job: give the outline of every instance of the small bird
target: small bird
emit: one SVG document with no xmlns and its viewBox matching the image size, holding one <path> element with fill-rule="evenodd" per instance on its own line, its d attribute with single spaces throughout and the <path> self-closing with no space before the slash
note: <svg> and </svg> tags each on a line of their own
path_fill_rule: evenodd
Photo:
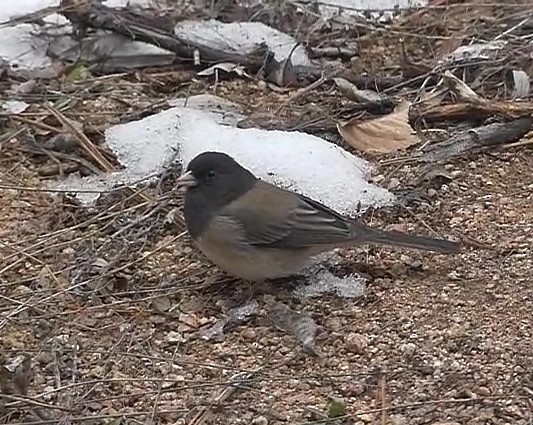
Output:
<svg viewBox="0 0 533 425">
<path fill-rule="evenodd" d="M 346 218 L 322 204 L 305 196 L 277 187 L 258 178 L 228 155 L 218 152 L 204 152 L 195 157 L 188 165 L 187 170 L 178 180 L 177 187 L 186 189 L 184 204 L 184 216 L 189 233 L 199 248 L 212 262 L 231 275 L 250 281 L 260 281 L 293 275 L 303 268 L 311 257 L 338 247 L 344 247 L 366 243 L 385 244 L 445 253 L 460 252 L 460 245 L 454 242 L 426 237 L 409 235 L 398 232 L 389 232 L 371 228 L 360 222 Z"/>
</svg>

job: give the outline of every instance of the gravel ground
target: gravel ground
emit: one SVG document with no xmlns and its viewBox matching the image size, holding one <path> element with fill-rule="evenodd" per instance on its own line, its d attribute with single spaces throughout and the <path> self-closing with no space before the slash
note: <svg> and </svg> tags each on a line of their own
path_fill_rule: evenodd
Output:
<svg viewBox="0 0 533 425">
<path fill-rule="evenodd" d="M 199 423 L 323 423 L 336 401 L 349 416 L 345 423 L 433 424 L 438 423 L 491 424 L 530 424 L 532 419 L 533 378 L 530 365 L 533 356 L 531 338 L 533 215 L 531 208 L 533 193 L 532 161 L 527 149 L 482 155 L 460 161 L 448 167 L 455 180 L 438 190 L 421 188 L 433 196 L 430 203 L 397 211 L 380 211 L 373 216 L 374 225 L 407 224 L 411 231 L 425 232 L 423 225 L 473 244 L 460 255 L 447 256 L 384 248 L 363 247 L 339 252 L 335 267 L 343 271 L 359 270 L 372 278 L 365 298 L 356 301 L 332 297 L 295 300 L 284 287 L 269 287 L 259 297 L 260 313 L 252 322 L 229 330 L 222 341 L 204 341 L 197 332 L 221 318 L 226 307 L 249 289 L 243 282 L 219 282 L 218 275 L 191 246 L 186 236 L 176 237 L 176 226 L 169 226 L 145 242 L 137 256 L 154 253 L 126 272 L 132 286 L 115 295 L 107 286 L 84 293 L 68 290 L 68 272 L 51 279 L 49 271 L 70 263 L 76 254 L 73 241 L 87 236 L 87 229 L 63 234 L 63 247 L 45 246 L 52 258 L 16 256 L 22 260 L 3 272 L 2 306 L 10 299 L 12 318 L 2 320 L 0 348 L 7 360 L 21 352 L 30 353 L 32 376 L 29 393 L 36 401 L 65 407 L 69 412 L 55 411 L 55 416 L 98 417 L 90 423 L 103 423 L 126 412 L 128 423 Z M 13 244 L 43 233 L 65 207 L 41 192 L 3 191 L 2 238 Z M 293 336 L 274 328 L 265 313 L 275 299 L 311 315 L 320 327 L 317 339 L 320 357 L 304 355 Z M 247 371 L 249 379 L 220 403 L 212 405 L 229 382 Z M 27 186 L 37 183 L 31 171 L 19 163 L 17 181 Z M 401 166 L 392 177 L 408 182 L 412 170 Z M 21 419 L 20 413 L 10 417 L 11 424 Z M 11 254 L 3 243 L 4 260 Z"/>
<path fill-rule="evenodd" d="M 0 366 L 0 423 L 69 424 L 312 424 L 327 423 L 399 425 L 507 425 L 533 424 L 532 320 L 533 294 L 533 162 L 530 146 L 496 149 L 466 156 L 443 165 L 451 180 L 442 185 L 420 180 L 421 170 L 391 155 L 377 170 L 375 181 L 400 192 L 407 206 L 375 211 L 365 217 L 374 225 L 400 227 L 413 232 L 463 240 L 466 249 L 460 255 L 440 255 L 382 247 L 360 247 L 338 251 L 329 267 L 336 275 L 361 272 L 370 279 L 365 297 L 355 300 L 329 296 L 296 300 L 291 294 L 292 282 L 251 288 L 248 284 L 224 277 L 199 254 L 183 231 L 180 198 L 171 193 L 173 173 L 161 186 L 166 200 L 152 186 L 137 194 L 125 189 L 105 196 L 96 207 L 85 208 L 65 198 L 35 189 L 57 178 L 57 163 L 27 152 L 24 136 L 0 145 Z M 101 140 L 103 130 L 128 114 L 136 114 L 166 98 L 206 92 L 240 102 L 256 118 L 269 117 L 274 125 L 291 119 L 299 124 L 319 115 L 333 117 L 345 101 L 330 86 L 290 103 L 291 93 L 252 81 L 190 82 L 191 72 L 162 71 L 97 79 L 79 84 L 51 82 L 50 93 L 80 96 L 81 101 L 66 115 L 83 123 L 94 142 Z M 429 59 L 441 47 L 431 35 L 418 44 L 396 32 L 379 31 L 360 39 L 360 66 L 368 70 L 398 68 L 404 39 L 412 59 Z M 280 301 L 313 318 L 319 327 L 317 337 L 318 357 L 305 353 L 292 335 L 274 327 L 268 316 L 273 303 Z M 415 24 L 424 31 L 447 35 L 454 29 L 505 31 L 491 20 L 457 12 L 453 22 L 421 15 Z M 206 340 L 201 333 L 221 319 L 229 308 L 250 297 L 256 297 L 260 309 L 251 322 L 228 329 L 222 338 Z M 286 105 L 274 119 L 271 113 Z"/>
</svg>

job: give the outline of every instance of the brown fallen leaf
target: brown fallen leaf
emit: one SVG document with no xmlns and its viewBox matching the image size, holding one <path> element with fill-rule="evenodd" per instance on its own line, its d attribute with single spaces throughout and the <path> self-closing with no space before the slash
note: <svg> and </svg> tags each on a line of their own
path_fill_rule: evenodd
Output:
<svg viewBox="0 0 533 425">
<path fill-rule="evenodd" d="M 398 105 L 393 113 L 376 119 L 363 121 L 358 118 L 355 118 L 343 124 L 338 123 L 337 127 L 340 134 L 347 143 L 356 149 L 369 153 L 388 153 L 403 149 L 420 142 L 420 140 L 408 122 L 409 102 L 405 101 Z"/>
</svg>

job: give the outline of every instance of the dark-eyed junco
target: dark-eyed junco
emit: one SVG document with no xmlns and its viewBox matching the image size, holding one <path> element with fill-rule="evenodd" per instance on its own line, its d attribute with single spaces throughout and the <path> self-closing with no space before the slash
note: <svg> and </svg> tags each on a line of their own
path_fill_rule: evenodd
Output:
<svg viewBox="0 0 533 425">
<path fill-rule="evenodd" d="M 304 196 L 277 187 L 257 178 L 228 155 L 216 152 L 204 152 L 196 157 L 189 163 L 186 173 L 179 178 L 177 186 L 186 188 L 184 214 L 189 233 L 200 249 L 211 261 L 230 274 L 248 280 L 257 281 L 282 277 L 294 274 L 300 270 L 312 256 L 339 247 L 367 243 L 386 244 L 447 253 L 458 252 L 461 246 L 455 242 L 374 229 L 356 221 L 346 218 L 318 202 Z"/>
</svg>

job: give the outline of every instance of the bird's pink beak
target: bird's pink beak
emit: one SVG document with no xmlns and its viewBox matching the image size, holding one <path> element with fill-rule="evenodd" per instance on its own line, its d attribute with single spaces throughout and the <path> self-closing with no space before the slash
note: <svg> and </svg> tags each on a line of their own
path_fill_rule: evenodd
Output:
<svg viewBox="0 0 533 425">
<path fill-rule="evenodd" d="M 182 189 L 186 190 L 197 185 L 199 183 L 190 171 L 188 172 L 187 172 L 177 179 L 177 188 Z"/>
</svg>

